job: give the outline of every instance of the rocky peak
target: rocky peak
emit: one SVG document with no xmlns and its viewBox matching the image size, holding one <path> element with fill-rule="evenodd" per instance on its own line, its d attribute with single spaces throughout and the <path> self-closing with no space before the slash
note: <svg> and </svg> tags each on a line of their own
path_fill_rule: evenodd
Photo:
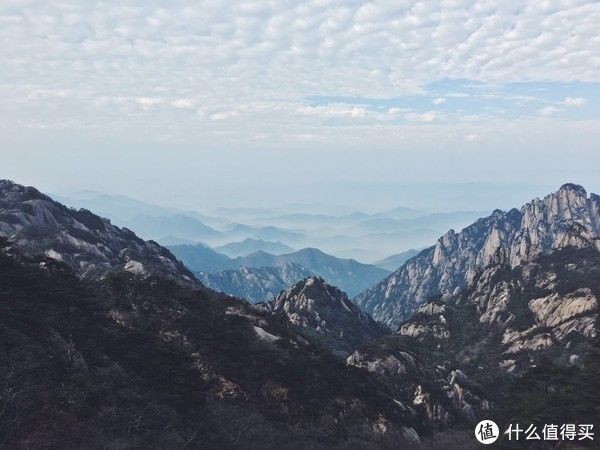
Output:
<svg viewBox="0 0 600 450">
<path fill-rule="evenodd" d="M 83 278 L 96 279 L 102 278 L 111 271 L 124 270 L 142 276 L 159 276 L 171 279 L 184 284 L 198 284 L 194 277 L 167 249 L 152 241 L 145 241 L 137 237 L 132 231 L 112 225 L 108 219 L 102 218 L 85 209 L 75 210 L 54 201 L 34 188 L 20 185 L 8 180 L 0 180 L 0 236 L 7 238 L 12 245 L 27 256 L 43 255 L 66 264 L 72 268 L 77 275 Z"/>
<path fill-rule="evenodd" d="M 388 325 L 395 327 L 414 312 L 420 304 L 435 296 L 442 294 L 452 294 L 466 286 L 476 271 L 493 264 L 505 263 L 513 267 L 542 255 L 564 247 L 587 248 L 600 248 L 600 197 L 592 194 L 588 197 L 586 192 L 581 186 L 566 184 L 557 191 L 541 199 L 535 199 L 519 209 L 513 209 L 507 212 L 496 210 L 490 216 L 480 219 L 457 234 L 452 230 L 440 238 L 435 245 L 417 255 L 381 282 L 358 296 L 356 300 L 360 307 Z"/>
<path fill-rule="evenodd" d="M 297 283 L 290 288 L 282 292 L 268 304 L 268 309 L 274 314 L 283 314 L 293 324 L 325 337 L 327 342 L 337 352 L 346 356 L 361 342 L 381 336 L 387 332 L 385 328 L 373 320 L 370 316 L 363 312 L 338 288 L 328 284 L 321 277 L 309 277 Z"/>
</svg>

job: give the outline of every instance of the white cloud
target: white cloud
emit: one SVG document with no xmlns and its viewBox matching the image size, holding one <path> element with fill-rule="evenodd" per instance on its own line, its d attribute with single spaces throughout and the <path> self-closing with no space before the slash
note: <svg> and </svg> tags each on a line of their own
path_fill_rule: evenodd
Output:
<svg viewBox="0 0 600 450">
<path fill-rule="evenodd" d="M 567 97 L 560 103 L 563 105 L 573 107 L 578 107 L 583 106 L 586 102 L 587 101 L 583 98 L 577 97 L 576 98 L 572 97 Z"/>
<path fill-rule="evenodd" d="M 333 105 L 313 106 L 305 106 L 298 109 L 298 113 L 304 115 L 325 118 L 361 118 L 366 117 L 369 112 L 366 108 L 358 106 L 348 105 L 341 105 L 331 104 Z"/>
<path fill-rule="evenodd" d="M 423 122 L 427 123 L 432 122 L 435 120 L 438 115 L 438 113 L 434 111 L 427 111 L 429 112 L 421 113 L 409 113 L 405 114 L 405 118 L 409 121 L 418 122 Z"/>
<path fill-rule="evenodd" d="M 234 110 L 230 111 L 226 111 L 216 112 L 209 115 L 210 120 L 223 120 L 233 118 L 239 116 L 239 112 Z"/>
<path fill-rule="evenodd" d="M 447 101 L 446 98 L 440 97 L 439 98 L 435 98 L 432 102 L 433 104 L 438 105 L 445 103 Z"/>
<path fill-rule="evenodd" d="M 171 104 L 173 107 L 181 109 L 193 109 L 195 104 L 193 100 L 191 99 L 179 99 L 171 101 Z"/>
<path fill-rule="evenodd" d="M 549 116 L 561 111 L 561 109 L 553 106 L 548 106 L 538 110 L 538 113 L 543 116 Z"/>
<path fill-rule="evenodd" d="M 136 103 L 145 108 L 150 108 L 161 104 L 165 102 L 162 99 L 153 97 L 141 97 L 135 99 Z"/>
</svg>

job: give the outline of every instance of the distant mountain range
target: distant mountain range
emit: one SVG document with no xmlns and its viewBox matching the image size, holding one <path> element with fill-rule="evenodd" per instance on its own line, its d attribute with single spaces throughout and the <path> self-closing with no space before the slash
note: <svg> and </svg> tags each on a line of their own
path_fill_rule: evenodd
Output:
<svg viewBox="0 0 600 450">
<path fill-rule="evenodd" d="M 438 236 L 450 228 L 460 229 L 488 212 L 464 211 L 432 214 L 428 212 L 404 207 L 399 207 L 371 214 L 359 211 L 347 213 L 326 213 L 290 212 L 285 208 L 222 208 L 206 213 L 156 205 L 119 195 L 109 195 L 91 191 L 74 193 L 57 199 L 70 207 L 92 209 L 120 226 L 126 226 L 145 239 L 152 239 L 165 245 L 188 244 L 199 242 L 206 243 L 214 248 L 249 239 L 279 242 L 290 248 L 284 249 L 255 248 L 275 254 L 288 253 L 298 248 L 313 247 L 337 256 L 371 262 L 379 260 L 393 252 L 401 252 L 411 248 L 421 248 L 432 244 Z M 252 252 L 248 250 L 238 254 L 222 250 L 231 257 L 246 256 Z"/>
<path fill-rule="evenodd" d="M 204 244 L 180 244 L 166 247 L 192 271 L 198 273 L 213 273 L 242 267 L 235 260 L 227 256 L 217 252 Z"/>
<path fill-rule="evenodd" d="M 300 232 L 287 230 L 273 226 L 251 226 L 237 223 L 226 227 L 223 233 L 227 239 L 232 240 L 248 237 L 257 240 L 295 242 L 304 239 L 304 234 Z"/>
<path fill-rule="evenodd" d="M 390 256 L 382 260 L 374 262 L 373 265 L 382 268 L 386 270 L 393 271 L 403 265 L 406 261 L 415 256 L 420 252 L 412 248 L 411 250 Z"/>
<path fill-rule="evenodd" d="M 274 255 L 261 251 L 256 252 L 244 257 L 230 258 L 202 245 L 177 245 L 168 247 L 190 270 L 196 273 L 211 273 L 244 267 L 272 267 L 283 266 L 290 263 L 298 264 L 312 273 L 322 277 L 329 283 L 339 287 L 350 296 L 355 295 L 385 277 L 390 272 L 371 265 L 363 264 L 351 259 L 340 259 L 313 248 L 306 248 L 292 253 L 280 255 Z"/>
<path fill-rule="evenodd" d="M 213 241 L 221 237 L 222 233 L 194 218 L 183 214 L 178 214 L 170 216 L 160 216 L 138 215 L 128 221 L 128 226 L 145 238 L 159 240 L 164 236 L 175 236 L 179 238 L 194 241 Z"/>
<path fill-rule="evenodd" d="M 70 207 L 79 209 L 84 208 L 93 211 L 100 216 L 108 218 L 114 223 L 121 226 L 127 226 L 131 227 L 131 221 L 139 216 L 146 217 L 169 217 L 177 215 L 184 215 L 195 219 L 212 227 L 219 227 L 226 226 L 231 221 L 214 216 L 199 213 L 195 211 L 178 209 L 178 208 L 160 206 L 121 195 L 110 195 L 93 191 L 79 191 L 68 196 L 54 195 L 54 199 Z"/>
<path fill-rule="evenodd" d="M 282 266 L 270 267 L 244 267 L 234 270 L 229 270 L 213 273 L 198 273 L 197 277 L 205 286 L 217 291 L 245 299 L 252 303 L 267 301 L 299 281 L 313 275 L 310 271 L 295 263 L 288 263 Z"/>
<path fill-rule="evenodd" d="M 240 242 L 235 242 L 213 248 L 218 252 L 233 258 L 240 256 L 247 256 L 258 251 L 263 251 L 274 255 L 278 255 L 286 253 L 290 253 L 295 250 L 279 241 L 267 241 L 260 239 L 247 238 Z"/>
</svg>

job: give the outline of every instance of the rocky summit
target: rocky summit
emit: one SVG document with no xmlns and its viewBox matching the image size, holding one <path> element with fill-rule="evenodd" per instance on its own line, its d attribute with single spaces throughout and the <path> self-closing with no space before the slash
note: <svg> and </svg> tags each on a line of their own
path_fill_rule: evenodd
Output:
<svg viewBox="0 0 600 450">
<path fill-rule="evenodd" d="M 124 270 L 140 276 L 159 276 L 192 285 L 197 283 L 193 275 L 167 249 L 152 241 L 145 241 L 137 237 L 132 231 L 112 225 L 108 219 L 102 218 L 85 209 L 71 209 L 53 200 L 32 187 L 26 187 L 7 180 L 0 180 L 0 236 L 5 238 L 22 253 L 31 256 L 41 254 L 68 265 L 79 277 L 90 279 L 101 279 L 114 270 Z"/>
<path fill-rule="evenodd" d="M 346 356 L 361 342 L 379 337 L 389 332 L 385 327 L 373 320 L 370 316 L 363 312 L 339 289 L 326 283 L 321 277 L 310 277 L 299 282 L 290 288 L 282 292 L 265 306 L 271 313 L 285 316 L 290 323 L 299 327 L 320 335 L 335 352 Z"/>
<path fill-rule="evenodd" d="M 582 186 L 566 184 L 557 191 L 541 199 L 535 199 L 522 207 L 505 212 L 497 210 L 492 214 L 475 222 L 458 233 L 451 230 L 439 239 L 435 245 L 422 251 L 382 281 L 356 297 L 356 303 L 375 318 L 392 327 L 396 327 L 426 301 L 435 296 L 457 293 L 471 282 L 479 270 L 491 264 L 503 263 L 513 267 L 542 255 L 564 247 L 587 248 L 598 248 L 600 232 L 600 197 L 595 194 L 588 195 Z"/>
</svg>

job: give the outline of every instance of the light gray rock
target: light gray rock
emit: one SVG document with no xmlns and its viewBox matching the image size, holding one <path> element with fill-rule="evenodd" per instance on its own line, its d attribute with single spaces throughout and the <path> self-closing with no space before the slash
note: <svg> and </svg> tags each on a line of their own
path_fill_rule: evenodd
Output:
<svg viewBox="0 0 600 450">
<path fill-rule="evenodd" d="M 90 279 L 101 279 L 111 271 L 124 270 L 142 276 L 159 276 L 171 279 L 183 284 L 200 286 L 191 273 L 167 249 L 152 241 L 145 241 L 137 237 L 132 231 L 112 225 L 108 219 L 102 218 L 85 209 L 76 210 L 68 208 L 33 188 L 19 185 L 7 180 L 0 180 L 0 236 L 5 238 L 22 253 L 31 256 L 42 255 L 68 265 L 80 277 Z"/>
</svg>

